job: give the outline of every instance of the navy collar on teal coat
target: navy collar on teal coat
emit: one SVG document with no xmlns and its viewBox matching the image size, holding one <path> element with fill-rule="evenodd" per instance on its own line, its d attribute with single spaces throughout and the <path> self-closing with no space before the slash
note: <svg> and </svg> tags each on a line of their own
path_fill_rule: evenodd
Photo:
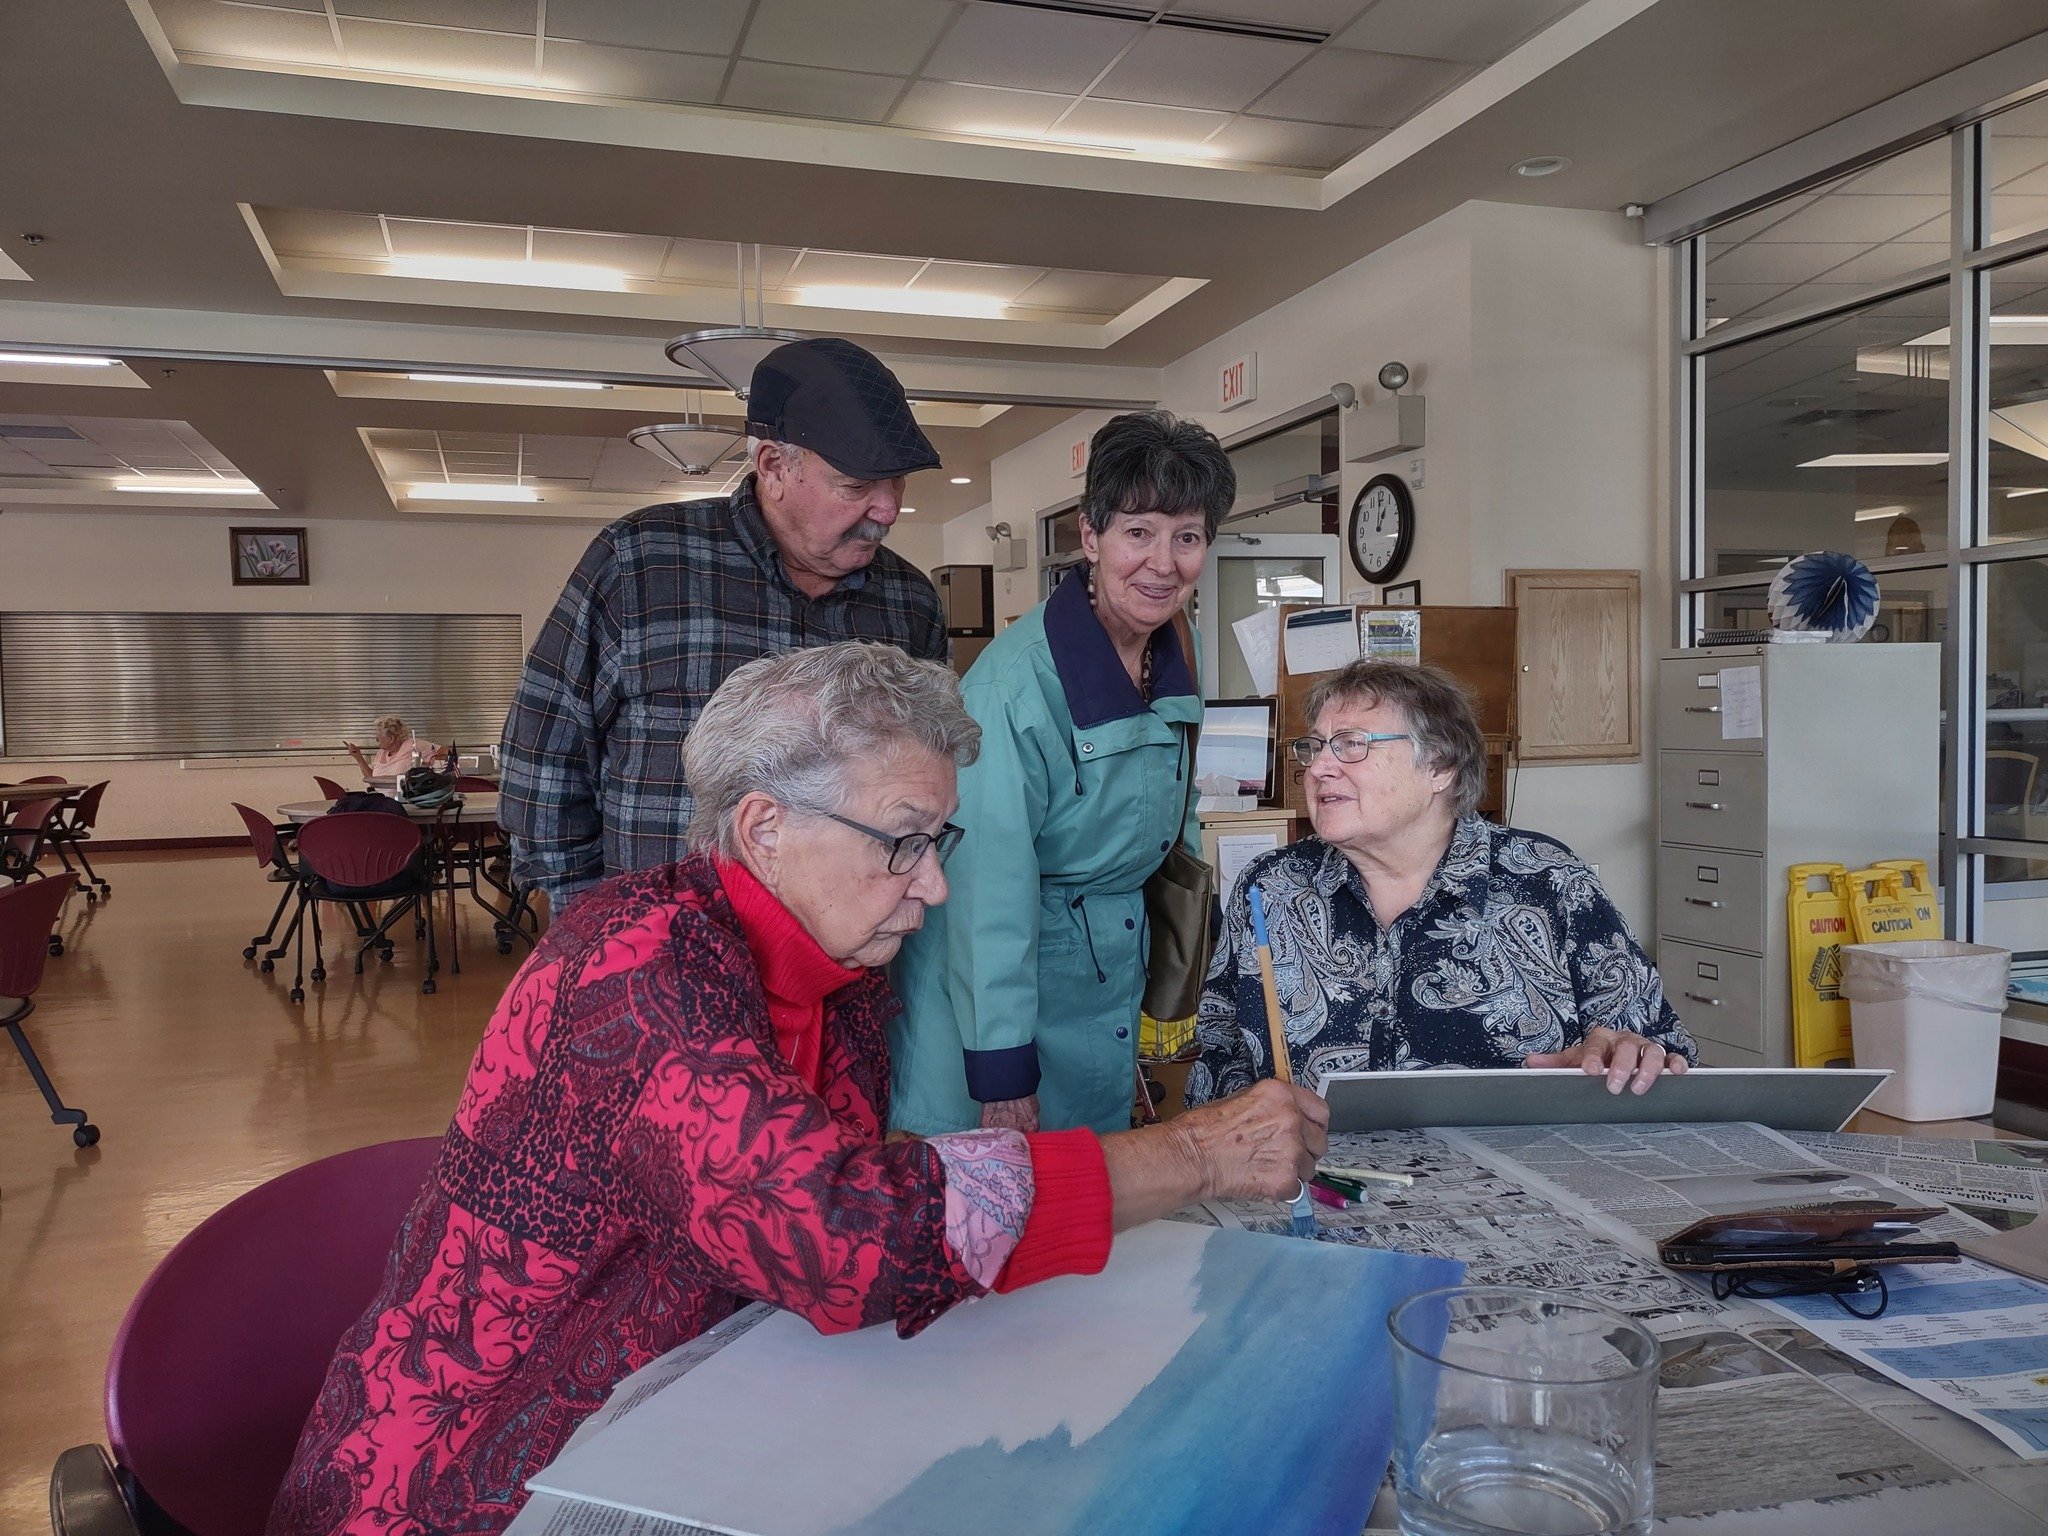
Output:
<svg viewBox="0 0 2048 1536">
<path fill-rule="evenodd" d="M 1089 601 L 1086 569 L 1083 565 L 1069 573 L 1045 604 L 1044 625 L 1048 645 L 1075 729 L 1084 730 L 1146 712 L 1150 705 L 1141 696 Z M 1196 694 L 1195 682 L 1173 626 L 1168 622 L 1150 636 L 1154 698 Z"/>
</svg>

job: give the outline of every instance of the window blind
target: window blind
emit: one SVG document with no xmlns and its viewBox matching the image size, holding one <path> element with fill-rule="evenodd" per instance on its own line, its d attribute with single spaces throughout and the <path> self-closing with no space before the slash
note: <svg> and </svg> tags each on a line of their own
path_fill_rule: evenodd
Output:
<svg viewBox="0 0 2048 1536">
<path fill-rule="evenodd" d="M 264 752 L 301 746 L 335 748 L 342 739 L 369 742 L 378 716 L 395 713 L 428 739 L 470 747 L 497 741 L 524 661 L 519 615 L 255 613 L 0 613 L 0 743 L 10 758 L 183 756 Z"/>
</svg>

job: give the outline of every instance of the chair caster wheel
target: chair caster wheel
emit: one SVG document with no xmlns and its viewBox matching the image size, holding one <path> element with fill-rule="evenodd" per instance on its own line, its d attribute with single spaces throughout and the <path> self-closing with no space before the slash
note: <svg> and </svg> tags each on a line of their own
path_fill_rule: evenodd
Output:
<svg viewBox="0 0 2048 1536">
<path fill-rule="evenodd" d="M 296 986 L 290 990 L 289 998 L 293 1003 L 302 1003 L 304 999 L 305 994 L 303 987 Z"/>
<path fill-rule="evenodd" d="M 257 953 L 256 947 L 253 945 L 244 948 L 243 955 L 245 960 L 254 959 Z"/>
<path fill-rule="evenodd" d="M 266 957 L 260 963 L 260 970 L 264 973 L 272 973 L 275 969 L 275 963 L 273 959 Z"/>
<path fill-rule="evenodd" d="M 48 953 L 52 956 L 61 956 L 65 951 L 62 939 L 54 936 L 49 940 Z"/>
<path fill-rule="evenodd" d="M 100 1129 L 88 1122 L 75 1126 L 72 1131 L 72 1138 L 76 1146 L 82 1148 L 97 1144 L 101 1136 Z"/>
<path fill-rule="evenodd" d="M 327 978 L 327 973 L 323 967 L 317 965 L 310 973 L 310 979 L 316 983 L 324 982 Z"/>
<path fill-rule="evenodd" d="M 506 939 L 502 939 L 497 942 L 496 949 L 501 956 L 508 955 L 511 951 L 512 946 L 510 940 Z"/>
<path fill-rule="evenodd" d="M 433 978 L 430 977 L 422 983 L 422 992 L 426 994 L 434 994 L 437 990 L 437 984 Z"/>
</svg>

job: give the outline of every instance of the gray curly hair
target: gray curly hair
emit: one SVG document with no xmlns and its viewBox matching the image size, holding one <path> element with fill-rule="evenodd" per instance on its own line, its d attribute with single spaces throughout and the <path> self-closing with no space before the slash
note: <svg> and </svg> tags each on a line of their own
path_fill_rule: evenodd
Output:
<svg viewBox="0 0 2048 1536">
<path fill-rule="evenodd" d="M 981 732 L 961 703 L 958 679 L 946 665 L 915 659 L 892 644 L 845 642 L 758 659 L 735 670 L 709 699 L 684 742 L 684 771 L 695 802 L 686 842 L 693 851 L 712 850 L 738 857 L 734 820 L 741 799 L 757 791 L 790 808 L 816 813 L 834 812 L 844 806 L 852 765 L 902 742 L 913 743 L 964 768 L 976 760 Z"/>
</svg>

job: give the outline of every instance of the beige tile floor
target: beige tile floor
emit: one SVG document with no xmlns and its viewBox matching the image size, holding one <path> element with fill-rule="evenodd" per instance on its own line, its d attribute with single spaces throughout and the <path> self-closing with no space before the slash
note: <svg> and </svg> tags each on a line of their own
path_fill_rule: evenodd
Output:
<svg viewBox="0 0 2048 1536">
<path fill-rule="evenodd" d="M 462 975 L 443 970 L 435 996 L 419 993 L 421 959 L 405 922 L 394 962 L 353 977 L 345 954 L 301 1007 L 289 1002 L 290 961 L 266 977 L 240 955 L 276 897 L 247 854 L 109 855 L 96 859 L 114 894 L 95 908 L 72 896 L 61 921 L 68 953 L 51 961 L 28 1030 L 66 1103 L 86 1108 L 104 1135 L 97 1148 L 75 1150 L 67 1129 L 54 1126 L 10 1042 L 0 1034 L 0 1532 L 15 1536 L 47 1532 L 47 1476 L 54 1456 L 67 1445 L 104 1440 L 100 1392 L 107 1351 L 130 1297 L 161 1256 L 195 1224 L 237 1194 L 287 1169 L 349 1147 L 443 1130 L 483 1025 L 524 951 L 498 956 L 487 917 L 463 901 Z"/>
</svg>

